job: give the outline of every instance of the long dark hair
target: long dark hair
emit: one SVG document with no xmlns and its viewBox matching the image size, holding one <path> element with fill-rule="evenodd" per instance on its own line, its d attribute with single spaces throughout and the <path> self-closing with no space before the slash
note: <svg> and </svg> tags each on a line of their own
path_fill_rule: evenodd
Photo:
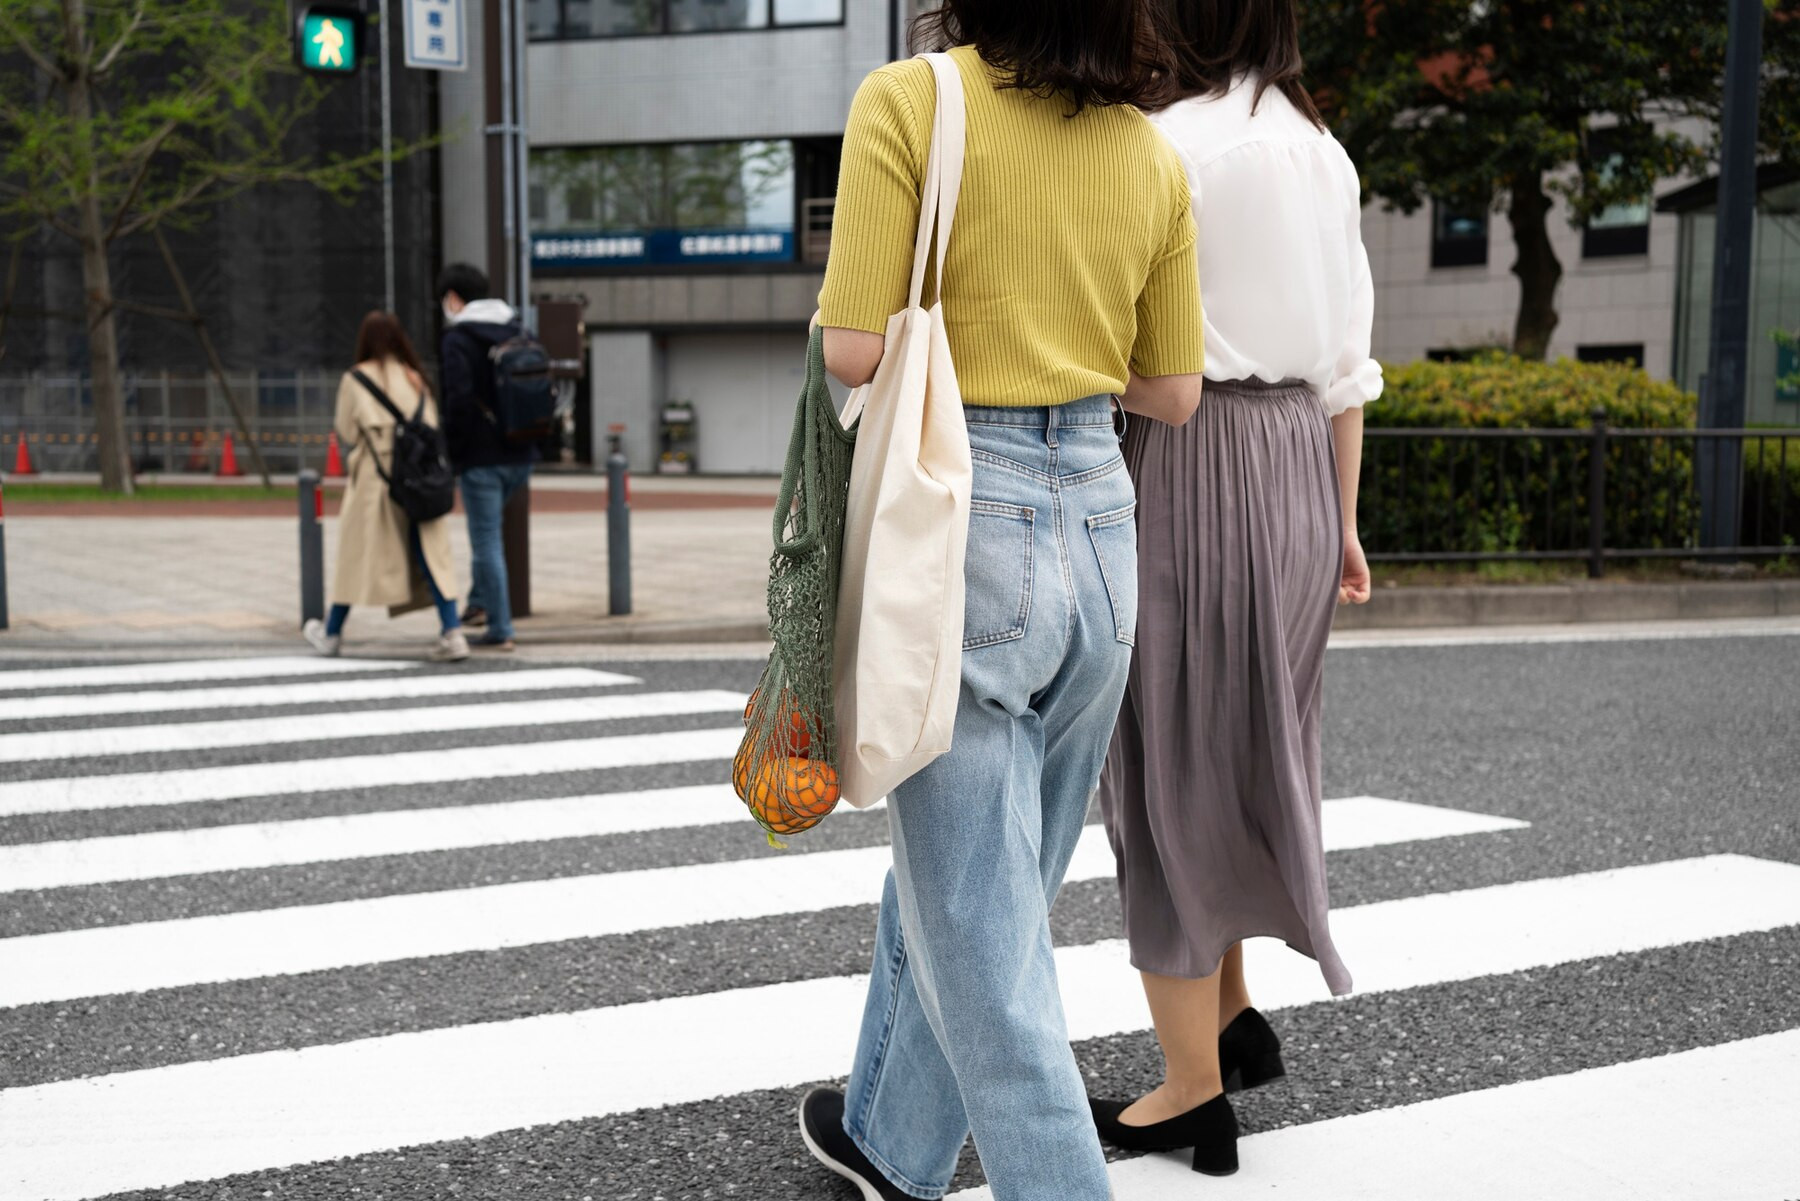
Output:
<svg viewBox="0 0 1800 1201">
<path fill-rule="evenodd" d="M 1198 95 L 1223 95 L 1246 71 L 1258 74 L 1252 105 L 1253 113 L 1267 90 L 1274 87 L 1317 127 L 1326 128 L 1313 99 L 1302 84 L 1303 65 L 1295 0 L 1158 0 L 1173 67 L 1173 95 L 1169 99 Z"/>
<path fill-rule="evenodd" d="M 378 310 L 369 312 L 361 322 L 356 343 L 355 362 L 380 362 L 391 358 L 398 361 L 423 379 L 424 373 L 421 361 L 409 337 L 394 313 Z"/>
<path fill-rule="evenodd" d="M 1061 94 L 1071 103 L 1074 116 L 1090 106 L 1129 105 L 1149 108 L 1173 98 L 1166 95 L 1169 61 L 1144 0 L 944 0 L 940 7 L 917 17 L 912 26 L 912 45 L 930 50 L 972 44 L 984 61 L 1006 75 L 1006 85 L 1042 96 Z"/>
</svg>

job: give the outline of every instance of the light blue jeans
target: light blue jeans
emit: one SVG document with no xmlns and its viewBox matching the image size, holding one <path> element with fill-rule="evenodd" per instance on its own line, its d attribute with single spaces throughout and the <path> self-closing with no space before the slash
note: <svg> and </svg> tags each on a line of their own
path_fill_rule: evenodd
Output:
<svg viewBox="0 0 1800 1201">
<path fill-rule="evenodd" d="M 461 490 L 471 546 L 471 573 L 470 604 L 485 609 L 489 619 L 484 641 L 499 642 L 514 637 L 506 566 L 502 541 L 502 511 L 513 495 L 530 481 L 531 465 L 522 463 L 469 467 L 461 473 Z"/>
<path fill-rule="evenodd" d="M 1108 397 L 1095 397 L 1057 408 L 967 409 L 974 473 L 961 696 L 952 750 L 894 791 L 889 807 L 894 859 L 881 902 L 872 978 L 846 1099 L 845 1130 L 895 1186 L 922 1199 L 944 1195 L 970 1129 L 997 1201 L 1105 1201 L 1110 1187 L 1062 1012 L 1048 914 L 1085 822 L 1125 686 L 1135 628 L 1137 583 L 1134 489 L 1121 460 Z"/>
</svg>

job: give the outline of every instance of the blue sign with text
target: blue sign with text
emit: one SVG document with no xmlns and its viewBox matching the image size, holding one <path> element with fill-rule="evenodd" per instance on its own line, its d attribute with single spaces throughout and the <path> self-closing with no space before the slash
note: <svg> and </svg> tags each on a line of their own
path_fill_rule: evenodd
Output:
<svg viewBox="0 0 1800 1201">
<path fill-rule="evenodd" d="M 792 230 L 774 227 L 750 227 L 733 229 L 689 230 L 658 230 L 628 233 L 610 232 L 541 234 L 531 238 L 534 268 L 580 268 L 681 263 L 711 264 L 752 261 L 792 261 L 794 248 Z"/>
</svg>

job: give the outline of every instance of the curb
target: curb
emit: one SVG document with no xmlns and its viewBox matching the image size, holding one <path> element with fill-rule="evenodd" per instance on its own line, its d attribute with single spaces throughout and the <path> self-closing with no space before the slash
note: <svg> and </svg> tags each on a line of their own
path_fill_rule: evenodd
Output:
<svg viewBox="0 0 1800 1201">
<path fill-rule="evenodd" d="M 1774 617 L 1800 615 L 1800 580 L 1768 580 L 1747 582 L 1571 584 L 1567 585 L 1377 589 L 1368 605 L 1339 607 L 1333 629 L 1348 630 L 1588 623 L 1593 622 Z"/>
<path fill-rule="evenodd" d="M 1338 607 L 1334 630 L 1453 628 L 1800 616 L 1800 580 L 1656 583 L 1580 583 L 1565 585 L 1378 589 L 1368 605 Z M 560 614 L 555 625 L 526 624 L 521 631 L 525 643 L 534 647 L 569 646 L 759 643 L 769 638 L 765 619 L 736 617 L 718 620 L 619 620 L 597 615 L 576 625 Z M 0 637 L 0 650 L 53 652 L 104 647 L 139 650 L 162 646 L 204 647 L 225 644 L 247 649 L 292 644 L 294 638 L 238 630 L 215 640 L 89 640 L 49 631 L 30 635 L 16 629 Z"/>
</svg>

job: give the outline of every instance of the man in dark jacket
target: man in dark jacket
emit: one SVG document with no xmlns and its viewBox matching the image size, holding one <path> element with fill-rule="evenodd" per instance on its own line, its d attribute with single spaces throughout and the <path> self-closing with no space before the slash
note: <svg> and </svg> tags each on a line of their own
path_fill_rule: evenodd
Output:
<svg viewBox="0 0 1800 1201">
<path fill-rule="evenodd" d="M 510 443 L 503 435 L 495 411 L 495 379 L 489 353 L 493 347 L 521 333 L 516 311 L 502 300 L 489 298 L 489 279 L 478 267 L 456 262 L 443 269 L 437 289 L 446 324 L 440 348 L 442 383 L 440 413 L 451 460 L 459 475 L 471 546 L 471 586 L 465 624 L 477 624 L 485 615 L 487 631 L 474 645 L 513 650 L 513 631 L 501 529 L 503 508 L 520 488 L 528 486 L 537 451 L 535 445 Z"/>
</svg>

